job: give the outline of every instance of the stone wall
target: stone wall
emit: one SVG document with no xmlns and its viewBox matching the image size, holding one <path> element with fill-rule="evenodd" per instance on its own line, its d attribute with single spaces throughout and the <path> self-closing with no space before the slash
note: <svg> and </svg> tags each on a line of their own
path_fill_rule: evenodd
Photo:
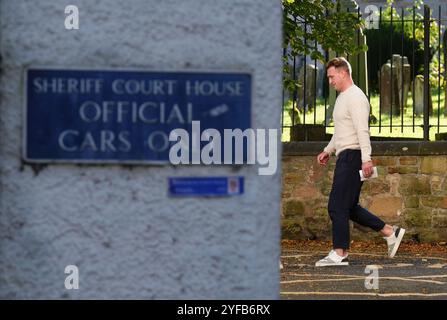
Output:
<svg viewBox="0 0 447 320">
<path fill-rule="evenodd" d="M 406 228 L 408 232 L 406 239 L 424 242 L 447 241 L 447 155 L 430 155 L 426 156 L 418 155 L 392 156 L 375 156 L 373 161 L 378 168 L 379 178 L 364 182 L 360 201 L 361 205 L 367 208 L 389 224 L 397 224 Z M 282 227 L 282 239 L 331 239 L 331 225 L 327 210 L 327 204 L 332 182 L 334 166 L 336 157 L 332 157 L 330 164 L 326 167 L 322 167 L 316 163 L 316 156 L 299 156 L 286 154 L 283 158 Z M 374 240 L 381 241 L 380 235 L 369 229 L 352 223 L 351 228 L 352 240 Z"/>
</svg>

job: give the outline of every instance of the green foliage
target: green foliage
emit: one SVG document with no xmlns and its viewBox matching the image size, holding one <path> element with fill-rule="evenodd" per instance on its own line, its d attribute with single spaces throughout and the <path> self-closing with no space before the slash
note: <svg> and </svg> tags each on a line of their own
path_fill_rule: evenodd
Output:
<svg viewBox="0 0 447 320">
<path fill-rule="evenodd" d="M 354 54 L 367 50 L 366 46 L 358 46 L 353 40 L 358 29 L 362 27 L 364 23 L 358 16 L 357 12 L 347 12 L 340 9 L 338 0 L 335 4 L 332 0 L 316 0 L 312 1 L 304 0 L 282 0 L 283 7 L 284 37 L 283 47 L 287 49 L 287 54 L 284 58 L 284 86 L 292 92 L 299 86 L 298 81 L 292 80 L 290 75 L 289 60 L 299 55 L 307 55 L 316 60 L 325 61 L 323 54 L 317 50 L 316 43 L 322 46 L 323 50 L 332 50 L 339 53 L 350 54 Z"/>
</svg>

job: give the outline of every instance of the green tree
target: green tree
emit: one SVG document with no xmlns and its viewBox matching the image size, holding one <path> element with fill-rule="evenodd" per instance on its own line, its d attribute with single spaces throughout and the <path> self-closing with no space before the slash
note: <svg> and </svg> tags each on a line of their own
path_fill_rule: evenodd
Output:
<svg viewBox="0 0 447 320">
<path fill-rule="evenodd" d="M 292 80 L 290 74 L 289 60 L 299 55 L 308 55 L 317 60 L 324 62 L 325 60 L 323 55 L 316 46 L 316 42 L 325 50 L 332 50 L 339 53 L 350 54 L 355 54 L 367 50 L 367 46 L 358 46 L 353 40 L 358 29 L 362 27 L 364 23 L 358 16 L 358 12 L 348 12 L 340 9 L 340 0 L 282 0 L 283 7 L 284 39 L 283 47 L 287 50 L 284 59 L 284 86 L 292 92 L 299 85 L 297 80 Z"/>
</svg>

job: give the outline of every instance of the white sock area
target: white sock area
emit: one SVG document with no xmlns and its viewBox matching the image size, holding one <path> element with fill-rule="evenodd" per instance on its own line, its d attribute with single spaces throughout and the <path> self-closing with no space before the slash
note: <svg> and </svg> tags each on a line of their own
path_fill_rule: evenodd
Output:
<svg viewBox="0 0 447 320">
<path fill-rule="evenodd" d="M 386 237 L 383 238 L 389 243 L 391 242 L 391 243 L 395 241 L 396 239 L 395 233 L 393 232 L 390 236 Z"/>
<path fill-rule="evenodd" d="M 329 255 L 329 257 L 333 260 L 337 262 L 341 262 L 345 257 L 346 256 L 339 256 L 335 251 L 334 249 Z"/>
</svg>

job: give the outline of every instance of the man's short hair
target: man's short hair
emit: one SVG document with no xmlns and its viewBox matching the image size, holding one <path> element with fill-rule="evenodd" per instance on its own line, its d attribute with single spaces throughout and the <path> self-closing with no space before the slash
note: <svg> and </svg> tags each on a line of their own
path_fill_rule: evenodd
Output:
<svg viewBox="0 0 447 320">
<path fill-rule="evenodd" d="M 331 67 L 335 67 L 333 68 L 337 69 L 341 68 L 347 71 L 350 76 L 352 73 L 352 69 L 350 64 L 345 58 L 341 57 L 337 57 L 332 59 L 327 63 L 326 70 L 330 68 Z"/>
</svg>

